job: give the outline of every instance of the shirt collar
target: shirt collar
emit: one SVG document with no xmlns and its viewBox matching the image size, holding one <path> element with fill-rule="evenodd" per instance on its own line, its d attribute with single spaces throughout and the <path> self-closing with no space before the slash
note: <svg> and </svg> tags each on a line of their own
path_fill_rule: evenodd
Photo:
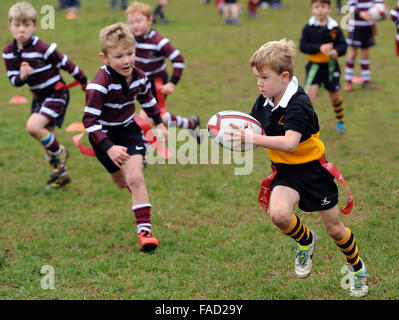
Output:
<svg viewBox="0 0 399 320">
<path fill-rule="evenodd" d="M 327 27 L 330 31 L 331 30 L 338 26 L 338 23 L 333 19 L 329 16 L 327 18 Z M 320 22 L 314 17 L 316 16 L 312 16 L 309 20 L 308 24 L 312 26 L 320 26 Z"/>
<path fill-rule="evenodd" d="M 297 92 L 298 88 L 298 81 L 295 75 L 289 83 L 286 89 L 282 98 L 277 106 L 274 105 L 273 101 L 273 97 L 269 98 L 267 98 L 264 104 L 265 108 L 269 104 L 272 108 L 272 112 L 278 108 L 279 107 L 286 108 L 289 102 L 293 95 Z"/>
<path fill-rule="evenodd" d="M 12 50 L 14 54 L 14 55 L 18 56 L 19 48 L 18 50 L 17 41 L 15 38 L 13 41 L 13 46 Z M 23 49 L 25 49 L 32 45 L 34 41 L 34 37 L 33 34 L 29 41 L 27 41 L 27 42 L 23 47 Z"/>
<path fill-rule="evenodd" d="M 149 32 L 141 36 L 135 36 L 136 41 L 142 42 L 152 37 L 155 33 L 156 32 L 152 29 L 150 29 Z"/>
</svg>

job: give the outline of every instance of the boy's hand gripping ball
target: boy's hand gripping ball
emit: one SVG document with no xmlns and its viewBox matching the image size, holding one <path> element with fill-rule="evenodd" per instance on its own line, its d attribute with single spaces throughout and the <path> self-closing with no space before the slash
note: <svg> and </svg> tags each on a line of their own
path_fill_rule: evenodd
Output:
<svg viewBox="0 0 399 320">
<path fill-rule="evenodd" d="M 230 122 L 242 128 L 247 128 L 250 123 L 255 134 L 263 135 L 263 129 L 260 123 L 254 118 L 248 114 L 239 111 L 229 110 L 225 110 L 217 113 L 210 118 L 207 125 L 208 132 L 212 140 L 216 143 L 220 145 L 229 150 L 242 152 L 243 151 L 247 151 L 253 149 L 256 145 L 249 143 L 245 143 L 238 145 L 236 141 L 228 141 L 231 139 L 231 135 L 225 134 L 225 131 L 229 131 L 236 130 L 230 126 Z"/>
</svg>

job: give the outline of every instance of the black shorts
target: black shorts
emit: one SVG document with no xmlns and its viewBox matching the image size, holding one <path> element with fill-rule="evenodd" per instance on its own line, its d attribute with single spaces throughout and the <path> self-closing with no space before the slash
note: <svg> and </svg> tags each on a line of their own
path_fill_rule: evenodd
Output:
<svg viewBox="0 0 399 320">
<path fill-rule="evenodd" d="M 308 163 L 295 165 L 276 164 L 277 173 L 275 178 L 271 185 L 271 189 L 279 185 L 289 187 L 295 190 L 299 193 L 300 199 L 298 206 L 303 211 L 308 212 L 321 211 L 329 209 L 335 206 L 338 202 L 338 188 L 334 181 L 334 177 L 316 160 Z"/>
<path fill-rule="evenodd" d="M 330 63 L 322 63 L 316 64 L 318 63 L 309 62 L 306 66 L 306 73 L 305 84 L 308 85 L 308 80 L 310 85 L 317 85 L 321 86 L 323 84 L 326 90 L 330 92 L 336 92 L 340 90 L 340 74 L 341 76 L 339 64 L 336 60 L 332 60 L 333 65 L 330 68 Z M 312 71 L 311 73 L 312 68 L 317 68 L 317 71 L 314 75 Z"/>
<path fill-rule="evenodd" d="M 56 126 L 61 128 L 63 123 L 66 111 L 69 101 L 69 91 L 54 91 L 51 95 L 43 97 L 35 97 L 32 102 L 31 109 L 31 113 L 37 113 L 42 115 L 46 117 L 50 120 L 48 127 L 52 127 Z"/>
<path fill-rule="evenodd" d="M 146 142 L 145 144 L 141 128 L 135 123 L 125 128 L 110 129 L 107 133 L 110 140 L 116 145 L 123 146 L 127 148 L 127 152 L 130 156 L 139 154 L 144 157 L 146 153 Z M 98 146 L 94 144 L 89 136 L 89 140 L 95 152 L 97 158 L 106 169 L 110 173 L 114 173 L 120 170 L 109 157 L 107 153 L 101 150 Z"/>
<path fill-rule="evenodd" d="M 369 26 L 371 27 L 362 27 L 356 28 L 349 32 L 346 41 L 349 46 L 362 48 L 365 49 L 375 45 L 374 34 L 374 32 L 373 27 Z"/>
</svg>

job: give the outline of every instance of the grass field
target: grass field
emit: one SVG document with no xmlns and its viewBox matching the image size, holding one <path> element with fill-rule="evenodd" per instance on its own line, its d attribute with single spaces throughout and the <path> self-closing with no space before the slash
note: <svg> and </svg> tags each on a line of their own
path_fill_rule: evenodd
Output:
<svg viewBox="0 0 399 320">
<path fill-rule="evenodd" d="M 293 268 L 296 245 L 276 228 L 257 203 L 258 188 L 263 177 L 270 174 L 269 159 L 265 150 L 258 148 L 254 154 L 254 169 L 250 175 L 234 176 L 234 165 L 190 164 L 150 165 L 144 172 L 152 206 L 153 229 L 160 242 L 160 247 L 152 256 L 140 252 L 128 192 L 115 188 L 103 167 L 93 158 L 82 156 L 64 128 L 71 122 L 80 121 L 85 103 L 83 93 L 78 89 L 71 89 L 71 100 L 63 128 L 57 131 L 57 138 L 70 149 L 71 156 L 68 163 L 72 184 L 60 191 L 45 191 L 45 185 L 49 169 L 40 146 L 24 131 L 31 105 L 17 106 L 8 103 L 11 97 L 19 94 L 31 98 L 27 87 L 15 88 L 10 85 L 1 62 L 0 95 L 0 299 L 297 299 L 352 299 L 340 286 L 344 257 L 326 233 L 317 213 L 298 215 L 318 234 L 319 240 L 314 259 L 312 276 L 302 281 L 295 277 Z M 394 55 L 395 26 L 391 21 L 378 23 L 377 45 L 371 52 L 373 80 L 383 85 L 380 91 L 357 90 L 343 94 L 348 133 L 339 137 L 335 131 L 332 109 L 326 91 L 320 90 L 315 106 L 321 124 L 321 137 L 327 146 L 326 157 L 339 167 L 350 187 L 355 201 L 354 212 L 342 219 L 355 233 L 361 254 L 371 275 L 369 295 L 364 299 L 398 299 L 399 205 L 399 157 L 398 131 L 399 96 L 397 74 L 399 58 Z M 154 26 L 181 51 L 185 59 L 186 68 L 180 83 L 167 102 L 168 108 L 180 115 L 199 114 L 204 124 L 217 111 L 229 108 L 249 112 L 258 93 L 248 62 L 253 52 L 267 41 L 290 38 L 298 45 L 301 31 L 309 16 L 309 1 L 284 0 L 284 10 L 259 10 L 259 18 L 250 20 L 243 13 L 241 26 L 225 26 L 213 5 L 204 5 L 201 0 L 175 0 L 165 9 L 171 24 Z M 83 0 L 83 9 L 76 20 L 67 20 L 64 12 L 56 12 L 55 30 L 42 30 L 39 23 L 37 34 L 47 43 L 58 42 L 58 48 L 82 68 L 91 80 L 102 63 L 96 55 L 99 51 L 98 34 L 103 26 L 126 19 L 121 11 L 109 12 L 108 1 Z M 14 1 L 6 0 L 0 2 L 2 12 L 0 42 L 3 47 L 11 41 L 6 13 Z M 55 290 L 41 289 L 41 267 L 51 265 L 55 272 Z M 301 84 L 304 78 L 305 55 L 298 53 L 296 60 L 296 74 Z M 40 15 L 40 6 L 47 4 L 57 6 L 57 0 L 35 0 L 34 4 Z M 346 190 L 340 187 L 341 205 L 346 201 Z M 387 0 L 390 7 L 397 3 L 393 0 Z M 71 80 L 64 72 L 64 79 Z M 341 70 L 345 61 L 341 58 Z"/>
</svg>

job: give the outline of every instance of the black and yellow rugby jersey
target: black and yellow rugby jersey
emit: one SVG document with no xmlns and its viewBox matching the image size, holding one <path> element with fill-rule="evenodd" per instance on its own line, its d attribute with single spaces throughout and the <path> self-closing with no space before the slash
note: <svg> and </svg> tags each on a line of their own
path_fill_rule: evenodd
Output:
<svg viewBox="0 0 399 320">
<path fill-rule="evenodd" d="M 333 47 L 337 52 L 338 56 L 342 56 L 346 54 L 347 46 L 345 37 L 341 29 L 336 21 L 330 17 L 328 17 L 328 24 L 322 27 L 313 15 L 303 29 L 300 41 L 300 52 L 307 54 L 308 59 L 312 62 L 317 63 L 328 63 L 331 58 L 320 51 L 320 45 L 332 42 L 333 43 Z"/>
<path fill-rule="evenodd" d="M 294 152 L 289 152 L 267 149 L 270 158 L 273 163 L 294 164 L 301 164 L 320 159 L 323 156 L 325 149 L 324 143 L 319 139 L 319 127 L 318 118 L 315 112 L 308 96 L 305 92 L 302 87 L 298 86 L 297 78 L 293 77 L 277 107 L 274 105 L 271 99 L 267 99 L 260 95 L 257 99 L 250 114 L 260 122 L 266 135 L 271 136 L 284 136 L 287 130 L 292 130 L 301 133 L 300 143 Z"/>
</svg>

